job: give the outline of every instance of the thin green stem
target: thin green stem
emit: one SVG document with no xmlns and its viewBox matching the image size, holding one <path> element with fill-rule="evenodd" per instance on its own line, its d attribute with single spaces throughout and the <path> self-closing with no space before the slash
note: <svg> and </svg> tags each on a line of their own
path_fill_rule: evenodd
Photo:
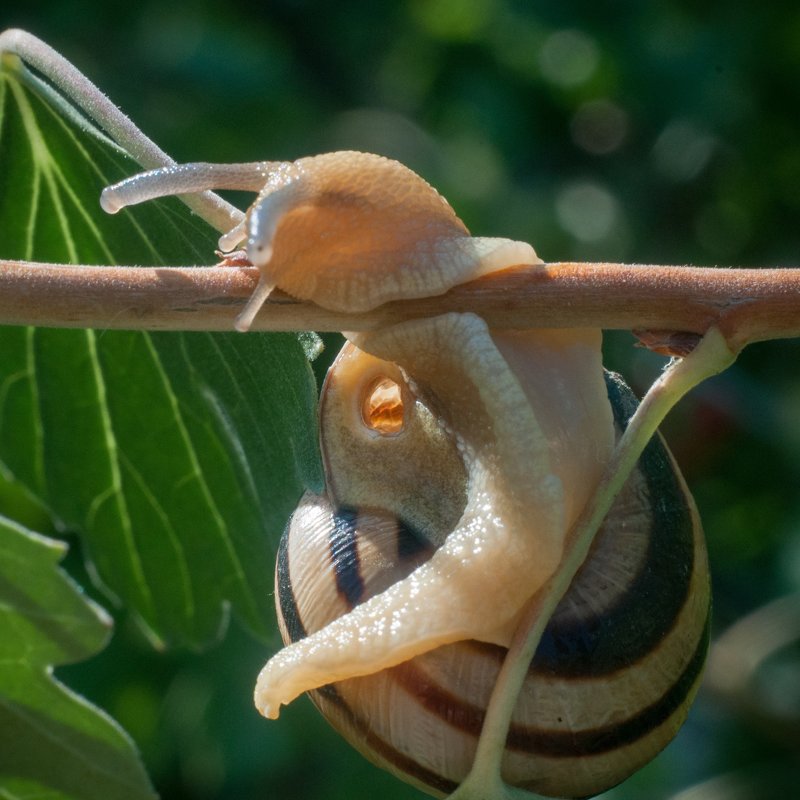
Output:
<svg viewBox="0 0 800 800">
<path fill-rule="evenodd" d="M 648 391 L 619 441 L 597 490 L 582 513 L 568 539 L 566 554 L 556 572 L 541 591 L 531 600 L 518 627 L 499 675 L 488 707 L 471 772 L 459 788 L 451 796 L 452 800 L 506 800 L 535 796 L 504 784 L 501 775 L 501 765 L 512 714 L 532 660 L 546 625 L 586 557 L 596 534 L 619 491 L 629 476 L 647 444 L 671 408 L 689 391 L 707 378 L 724 370 L 736 359 L 719 329 L 711 328 L 688 357 L 674 361 Z"/>
</svg>

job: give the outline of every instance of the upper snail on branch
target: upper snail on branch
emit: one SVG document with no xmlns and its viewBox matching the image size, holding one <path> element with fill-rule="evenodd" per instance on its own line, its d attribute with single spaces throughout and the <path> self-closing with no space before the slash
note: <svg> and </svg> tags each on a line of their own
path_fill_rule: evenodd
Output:
<svg viewBox="0 0 800 800">
<path fill-rule="evenodd" d="M 473 237 L 444 198 L 418 175 L 397 161 L 371 154 L 347 151 L 302 158 L 292 162 L 258 162 L 229 165 L 197 163 L 161 168 L 129 178 L 102 191 L 101 204 L 108 213 L 154 198 L 214 189 L 236 189 L 260 192 L 241 223 L 220 238 L 220 249 L 227 253 L 244 242 L 249 261 L 261 271 L 259 285 L 236 322 L 236 328 L 245 332 L 274 287 L 335 311 L 365 311 L 394 299 L 432 296 L 492 271 L 519 264 L 541 263 L 530 244 L 503 239 Z"/>
<path fill-rule="evenodd" d="M 371 759 L 435 795 L 451 792 L 468 774 L 500 663 L 530 599 L 545 588 L 565 556 L 571 530 L 600 482 L 634 401 L 619 381 L 603 378 L 600 330 L 492 331 L 474 314 L 450 314 L 354 335 L 329 372 L 320 402 L 321 445 L 326 474 L 326 495 L 304 497 L 287 528 L 276 567 L 279 614 L 286 647 L 267 663 L 258 677 L 254 702 L 267 717 L 306 690 L 338 729 Z M 507 783 L 555 796 L 589 796 L 622 780 L 658 752 L 677 732 L 698 684 L 706 645 L 709 589 L 702 533 L 690 496 L 663 444 L 654 443 L 619 496 L 589 556 L 555 614 L 530 669 L 509 730 L 502 770 Z M 280 163 L 172 166 L 129 179 L 103 192 L 103 207 L 111 211 L 156 196 L 216 188 L 251 189 L 260 193 L 241 223 L 219 241 L 227 252 L 244 241 L 248 259 L 261 270 L 259 284 L 236 323 L 245 331 L 273 287 L 335 310 L 363 311 L 393 299 L 432 296 L 488 272 L 523 263 L 541 263 L 529 244 L 473 237 L 436 190 L 396 161 L 347 151 Z"/>
</svg>

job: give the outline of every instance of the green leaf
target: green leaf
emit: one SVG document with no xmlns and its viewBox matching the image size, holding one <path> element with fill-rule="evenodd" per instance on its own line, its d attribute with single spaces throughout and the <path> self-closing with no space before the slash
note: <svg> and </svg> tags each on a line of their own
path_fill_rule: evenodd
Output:
<svg viewBox="0 0 800 800">
<path fill-rule="evenodd" d="M 0 798 L 73 798 L 81 800 L 144 800 L 155 796 L 133 745 L 121 729 L 107 716 L 67 690 L 52 675 L 52 666 L 82 661 L 104 647 L 112 626 L 107 614 L 83 597 L 78 587 L 56 566 L 66 550 L 63 544 L 34 534 L 6 519 L 0 517 Z"/>
<path fill-rule="evenodd" d="M 264 637 L 272 628 L 272 546 L 304 486 L 319 488 L 322 481 L 316 438 L 316 387 L 302 343 L 292 334 L 156 334 L 110 331 L 72 331 L 7 327 L 0 330 L 0 464 L 47 506 L 61 527 L 80 532 L 101 585 L 135 611 L 156 640 L 202 646 L 218 637 L 230 607 L 251 630 Z M 190 264 L 213 260 L 217 234 L 173 198 L 144 205 L 110 218 L 100 210 L 98 199 L 101 188 L 137 170 L 134 162 L 86 123 L 79 123 L 25 74 L 6 69 L 0 81 L 0 257 L 88 263 Z"/>
<path fill-rule="evenodd" d="M 109 264 L 186 265 L 212 263 L 218 234 L 174 199 L 147 204 L 128 213 L 110 216 L 101 211 L 98 198 L 102 188 L 139 170 L 135 162 L 87 122 L 77 125 L 78 115 L 69 118 L 64 111 L 65 101 L 54 108 L 51 95 L 26 74 L 0 68 L 0 199 L 0 258 L 88 264 Z"/>
</svg>

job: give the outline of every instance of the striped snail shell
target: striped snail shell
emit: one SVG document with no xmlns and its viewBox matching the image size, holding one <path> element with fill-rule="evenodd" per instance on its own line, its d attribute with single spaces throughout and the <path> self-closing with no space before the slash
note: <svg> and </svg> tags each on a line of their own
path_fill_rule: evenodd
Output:
<svg viewBox="0 0 800 800">
<path fill-rule="evenodd" d="M 709 582 L 704 540 L 694 504 L 665 444 L 658 437 L 652 440 L 608 515 L 588 557 L 550 621 L 519 698 L 506 745 L 502 777 L 509 784 L 555 797 L 588 797 L 619 783 L 659 752 L 677 734 L 698 686 L 708 641 Z M 464 503 L 464 472 L 457 453 L 446 441 L 433 441 L 440 463 L 417 462 L 421 473 L 419 506 L 402 497 L 398 505 L 377 506 L 359 482 L 349 486 L 346 476 L 330 473 L 327 496 L 305 495 L 287 527 L 280 545 L 276 573 L 276 602 L 284 642 L 298 642 L 406 576 L 430 559 Z M 462 641 L 436 648 L 387 670 L 326 685 L 309 693 L 329 723 L 370 760 L 430 794 L 441 796 L 454 790 L 470 769 L 489 697 L 506 649 L 486 642 Z M 336 458 L 351 433 L 341 425 L 341 405 L 355 398 L 365 424 L 391 440 L 402 426 L 404 415 L 420 413 L 418 398 L 394 364 L 380 362 L 348 345 L 332 368 L 322 392 L 321 437 L 325 459 Z M 618 435 L 638 404 L 632 393 L 618 376 L 606 373 L 605 383 Z M 444 472 L 453 485 L 450 492 L 437 485 L 435 475 Z M 486 577 L 486 602 L 494 592 L 491 572 Z"/>
</svg>

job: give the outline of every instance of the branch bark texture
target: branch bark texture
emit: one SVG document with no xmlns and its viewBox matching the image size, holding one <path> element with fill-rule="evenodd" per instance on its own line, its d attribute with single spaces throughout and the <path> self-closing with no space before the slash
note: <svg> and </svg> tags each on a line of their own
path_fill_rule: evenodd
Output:
<svg viewBox="0 0 800 800">
<path fill-rule="evenodd" d="M 253 330 L 310 330 L 323 331 L 364 330 L 451 311 L 475 311 L 493 328 L 591 327 L 704 333 L 712 324 L 718 327 L 734 350 L 754 341 L 800 336 L 800 269 L 736 269 L 564 262 L 541 265 L 522 265 L 455 288 L 441 296 L 388 303 L 372 311 L 359 314 L 336 313 L 275 291 L 256 318 Z M 234 319 L 254 287 L 259 273 L 252 267 L 97 267 L 0 261 L 0 324 L 151 330 L 232 330 Z"/>
</svg>

